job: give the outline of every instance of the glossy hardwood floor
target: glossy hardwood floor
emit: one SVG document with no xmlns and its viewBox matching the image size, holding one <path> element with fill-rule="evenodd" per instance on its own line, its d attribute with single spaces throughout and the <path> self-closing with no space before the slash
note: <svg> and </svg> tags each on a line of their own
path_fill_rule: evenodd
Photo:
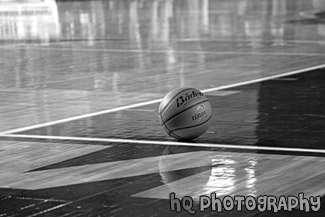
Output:
<svg viewBox="0 0 325 217">
<path fill-rule="evenodd" d="M 202 90 L 214 87 L 246 81 L 324 64 L 324 23 L 304 24 L 305 17 L 299 16 L 304 11 L 320 10 L 324 6 L 321 1 L 312 1 L 308 3 L 301 1 L 240 1 L 220 2 L 203 0 L 199 1 L 172 1 L 132 1 L 124 3 L 117 1 L 62 1 L 51 7 L 54 15 L 46 22 L 42 22 L 42 18 L 22 28 L 21 33 L 15 30 L 15 24 L 10 23 L 6 24 L 10 35 L 3 28 L 1 46 L 1 115 L 6 124 L 1 124 L 1 131 L 47 122 L 73 116 L 160 98 L 171 89 L 181 86 L 192 86 Z"/>
<path fill-rule="evenodd" d="M 324 0 L 232 0 L 228 1 L 198 0 L 155 0 L 31 1 L 0 1 L 0 216 L 187 216 L 186 212 L 178 213 L 170 211 L 168 197 L 174 191 L 179 197 L 188 196 L 195 198 L 215 192 L 221 198 L 230 195 L 258 196 L 263 195 L 297 195 L 302 192 L 306 197 L 320 196 L 322 200 L 319 212 L 294 211 L 277 213 L 286 216 L 323 216 L 325 187 L 324 111 L 325 25 L 324 17 L 325 5 Z M 179 142 L 167 136 L 160 127 L 156 113 L 161 99 L 169 90 L 187 86 L 197 88 L 204 92 L 212 103 L 214 115 L 209 131 L 193 142 Z M 274 212 L 245 211 L 239 212 L 233 211 L 222 213 L 227 216 L 275 216 Z M 210 210 L 196 215 L 207 216 L 220 214 Z"/>
</svg>

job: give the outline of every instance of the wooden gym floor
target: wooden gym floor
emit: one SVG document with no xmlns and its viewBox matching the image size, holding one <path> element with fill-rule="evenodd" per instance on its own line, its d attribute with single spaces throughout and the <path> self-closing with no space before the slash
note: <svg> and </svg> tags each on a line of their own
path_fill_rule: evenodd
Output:
<svg viewBox="0 0 325 217">
<path fill-rule="evenodd" d="M 251 210 L 218 212 L 211 210 L 197 212 L 194 216 L 325 216 L 325 210 L 325 135 L 325 0 L 151 0 L 43 1 L 31 0 L 27 1 L 0 1 L 0 217 L 69 216 L 188 216 L 187 210 L 179 213 L 170 210 L 169 193 L 174 192 L 180 198 L 187 196 L 194 198 L 216 192 L 219 198 L 237 195 L 257 197 L 261 195 L 288 196 L 304 193 L 305 197 L 321 196 L 321 208 L 317 211 L 295 210 L 278 212 Z M 160 99 L 170 90 L 185 86 L 196 87 L 207 95 L 213 107 L 213 119 L 207 132 L 193 142 L 179 142 L 167 136 L 159 125 L 157 114 Z"/>
</svg>

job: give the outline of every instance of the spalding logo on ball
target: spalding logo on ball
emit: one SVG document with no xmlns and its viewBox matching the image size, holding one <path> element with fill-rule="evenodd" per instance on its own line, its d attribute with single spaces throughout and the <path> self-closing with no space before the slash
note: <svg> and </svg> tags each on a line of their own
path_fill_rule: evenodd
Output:
<svg viewBox="0 0 325 217">
<path fill-rule="evenodd" d="M 167 93 L 160 104 L 158 111 L 158 115 L 159 121 L 162 126 L 167 133 L 169 135 L 179 140 L 190 140 L 198 137 L 204 133 L 207 129 L 209 125 L 210 120 L 212 116 L 212 110 L 210 102 L 204 94 L 198 90 L 194 88 L 178 88 Z"/>
</svg>

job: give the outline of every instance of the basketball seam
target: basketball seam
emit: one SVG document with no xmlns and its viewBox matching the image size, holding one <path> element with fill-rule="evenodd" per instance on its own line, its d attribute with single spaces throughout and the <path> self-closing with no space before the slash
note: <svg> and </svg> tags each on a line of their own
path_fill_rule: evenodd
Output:
<svg viewBox="0 0 325 217">
<path fill-rule="evenodd" d="M 175 139 L 186 139 L 182 137 L 178 135 L 177 135 L 174 133 L 171 132 L 173 131 L 169 129 L 166 125 L 166 124 L 161 125 L 164 126 L 165 126 L 168 131 L 168 136 L 173 136 L 169 134 L 172 134 L 177 137 L 179 137 Z M 174 138 L 175 138 L 175 137 L 174 136 Z"/>
<path fill-rule="evenodd" d="M 186 139 L 182 137 L 177 135 L 174 133 L 171 132 L 173 131 L 169 129 L 166 125 L 166 124 L 161 125 L 164 126 L 165 126 L 168 131 L 168 136 L 171 136 L 175 138 L 176 136 L 177 138 L 176 139 L 180 140 L 181 139 Z M 175 136 L 170 135 L 172 134 Z"/>
<path fill-rule="evenodd" d="M 161 126 L 165 126 L 168 131 L 168 135 L 170 136 L 171 132 L 171 130 L 164 124 Z"/>
<path fill-rule="evenodd" d="M 186 139 L 173 133 L 172 132 L 165 124 L 162 125 L 166 127 L 168 131 L 168 135 L 174 137 L 174 138 L 177 137 L 179 138 L 175 138 L 180 140 L 183 139 L 183 140 Z M 172 134 L 175 136 L 170 135 Z"/>
<path fill-rule="evenodd" d="M 169 107 L 171 103 L 172 105 L 173 100 L 180 94 L 187 90 L 192 89 L 194 88 L 187 88 L 178 93 L 170 100 L 169 99 L 169 103 L 164 107 L 162 111 L 160 111 L 160 115 L 161 114 L 168 108 L 166 107 Z"/>
<path fill-rule="evenodd" d="M 195 103 L 197 104 L 192 105 L 189 107 L 177 113 L 165 121 L 164 123 L 166 126 L 166 123 L 170 121 L 170 120 L 174 118 L 185 111 L 201 103 L 207 102 L 210 100 L 206 99 L 205 100 Z"/>
<path fill-rule="evenodd" d="M 170 131 L 169 135 L 172 136 L 171 134 L 173 134 L 174 137 L 177 137 L 178 140 L 185 140 L 187 139 L 176 134 L 171 131 Z"/>
<path fill-rule="evenodd" d="M 177 130 L 179 130 L 191 128 L 199 126 L 204 124 L 209 121 L 212 117 L 212 115 L 210 115 L 210 117 L 205 121 L 199 124 L 192 126 L 185 127 L 174 129 L 170 132 L 172 133 Z M 174 134 L 176 135 L 175 132 Z"/>
</svg>

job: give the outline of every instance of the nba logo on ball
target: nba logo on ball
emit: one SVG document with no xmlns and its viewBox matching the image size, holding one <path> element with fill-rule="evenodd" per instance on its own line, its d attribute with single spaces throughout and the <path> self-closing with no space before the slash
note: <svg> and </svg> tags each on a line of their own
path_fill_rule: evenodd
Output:
<svg viewBox="0 0 325 217">
<path fill-rule="evenodd" d="M 204 94 L 198 90 L 194 88 L 179 88 L 168 92 L 161 102 L 158 111 L 158 117 L 160 123 L 164 129 L 170 136 L 175 138 L 179 140 L 188 140 L 196 138 L 203 134 L 207 129 L 209 127 L 209 123 L 212 116 L 212 110 L 210 102 Z"/>
</svg>

